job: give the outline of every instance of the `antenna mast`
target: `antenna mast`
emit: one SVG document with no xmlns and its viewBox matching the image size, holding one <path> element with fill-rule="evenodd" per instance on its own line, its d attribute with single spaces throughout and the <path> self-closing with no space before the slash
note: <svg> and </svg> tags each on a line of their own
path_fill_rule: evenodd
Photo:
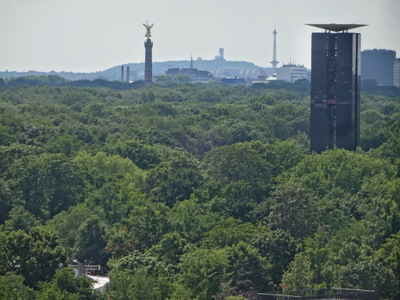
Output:
<svg viewBox="0 0 400 300">
<path fill-rule="evenodd" d="M 271 63 L 273 68 L 276 68 L 278 63 L 280 63 L 277 60 L 277 53 L 276 40 L 276 36 L 277 32 L 275 28 L 274 27 L 273 36 L 274 34 L 273 43 L 273 60 L 269 63 Z"/>
</svg>

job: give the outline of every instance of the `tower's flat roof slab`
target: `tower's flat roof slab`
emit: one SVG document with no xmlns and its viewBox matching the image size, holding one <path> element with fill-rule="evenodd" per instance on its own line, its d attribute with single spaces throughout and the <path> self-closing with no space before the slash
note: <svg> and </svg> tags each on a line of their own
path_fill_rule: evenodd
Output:
<svg viewBox="0 0 400 300">
<path fill-rule="evenodd" d="M 366 24 L 338 24 L 332 23 L 330 24 L 304 24 L 311 26 L 327 30 L 328 31 L 332 31 L 336 32 L 345 31 L 356 28 L 360 27 L 367 26 Z"/>
</svg>

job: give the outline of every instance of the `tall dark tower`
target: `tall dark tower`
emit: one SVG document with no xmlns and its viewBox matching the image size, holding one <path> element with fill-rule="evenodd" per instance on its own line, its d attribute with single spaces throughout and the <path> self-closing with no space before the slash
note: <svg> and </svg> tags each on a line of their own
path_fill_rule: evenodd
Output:
<svg viewBox="0 0 400 300">
<path fill-rule="evenodd" d="M 150 38 L 151 36 L 151 28 L 152 28 L 154 24 L 150 25 L 149 25 L 147 21 L 147 24 L 143 24 L 146 28 L 147 31 L 145 37 L 147 37 L 147 39 L 145 43 L 144 42 L 145 50 L 145 73 L 144 80 L 146 84 L 150 84 L 153 83 L 152 78 L 152 53 L 153 43 Z"/>
<path fill-rule="evenodd" d="M 349 29 L 365 26 L 358 24 L 306 24 L 326 30 L 324 33 L 312 33 L 311 89 L 310 148 L 319 153 L 335 146 L 349 150 L 355 150 L 358 144 L 360 132 L 360 91 L 361 35 L 357 33 L 348 33 Z"/>
</svg>

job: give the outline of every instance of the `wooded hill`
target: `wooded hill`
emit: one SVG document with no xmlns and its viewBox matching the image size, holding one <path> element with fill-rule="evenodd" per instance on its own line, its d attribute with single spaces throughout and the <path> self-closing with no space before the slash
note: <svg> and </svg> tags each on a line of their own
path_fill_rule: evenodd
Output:
<svg viewBox="0 0 400 300">
<path fill-rule="evenodd" d="M 320 154 L 309 153 L 309 97 L 306 82 L 261 84 L 250 87 L 209 84 L 196 85 L 161 81 L 159 85 L 135 86 L 123 90 L 68 85 L 4 86 L 0 94 L 0 294 L 3 299 L 186 299 L 256 299 L 256 292 L 291 290 L 317 289 L 330 286 L 376 290 L 381 299 L 400 297 L 400 99 L 362 93 L 361 134 L 360 147 L 355 153 L 340 149 L 328 150 Z M 75 278 L 71 270 L 63 267 L 73 260 L 106 266 L 112 279 L 112 288 L 104 294 L 92 293 L 86 278 Z"/>
</svg>

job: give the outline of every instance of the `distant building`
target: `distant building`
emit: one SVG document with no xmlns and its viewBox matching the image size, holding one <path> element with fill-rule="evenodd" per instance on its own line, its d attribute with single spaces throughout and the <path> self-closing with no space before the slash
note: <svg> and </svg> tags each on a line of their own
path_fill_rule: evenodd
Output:
<svg viewBox="0 0 400 300">
<path fill-rule="evenodd" d="M 224 48 L 219 48 L 219 55 L 215 56 L 215 60 L 218 60 L 225 61 L 224 54 Z"/>
<path fill-rule="evenodd" d="M 169 68 L 165 73 L 166 76 L 171 77 L 175 77 L 179 75 L 185 75 L 190 77 L 193 81 L 194 82 L 207 82 L 214 81 L 214 77 L 213 74 L 208 71 L 202 70 L 197 70 L 199 69 L 193 67 L 193 57 L 191 57 L 190 63 L 190 67 L 188 68 Z"/>
<path fill-rule="evenodd" d="M 169 68 L 165 73 L 165 75 L 171 77 L 175 77 L 179 75 L 186 75 L 190 77 L 191 77 L 194 82 L 209 82 L 214 80 L 214 77 L 210 72 L 202 70 L 199 70 L 195 68 L 181 68 L 183 69 L 177 68 Z"/>
<path fill-rule="evenodd" d="M 252 78 L 256 78 L 263 71 L 259 69 L 249 69 L 229 68 L 222 68 L 220 69 L 210 69 L 210 72 L 217 78 L 231 78 L 236 77 L 241 78 L 245 78 L 246 81 L 248 81 Z"/>
<path fill-rule="evenodd" d="M 400 87 L 400 58 L 396 58 L 394 64 L 394 72 L 393 79 L 394 77 L 393 84 L 396 87 Z"/>
<path fill-rule="evenodd" d="M 307 69 L 302 65 L 291 64 L 287 64 L 277 69 L 276 76 L 277 80 L 281 80 L 287 82 L 293 83 L 298 80 L 301 79 L 308 79 L 309 77 Z"/>
<path fill-rule="evenodd" d="M 234 77 L 229 77 L 221 78 L 221 82 L 227 84 L 233 84 L 231 85 L 238 84 L 246 84 L 246 80 L 243 78 L 241 78 L 236 76 Z"/>
<path fill-rule="evenodd" d="M 365 50 L 361 52 L 361 57 L 362 61 L 361 68 L 361 77 L 364 81 L 364 79 L 376 80 L 377 84 L 380 86 L 394 86 L 394 65 L 396 56 L 396 52 L 392 50 L 378 49 L 374 49 L 372 50 Z"/>
</svg>

